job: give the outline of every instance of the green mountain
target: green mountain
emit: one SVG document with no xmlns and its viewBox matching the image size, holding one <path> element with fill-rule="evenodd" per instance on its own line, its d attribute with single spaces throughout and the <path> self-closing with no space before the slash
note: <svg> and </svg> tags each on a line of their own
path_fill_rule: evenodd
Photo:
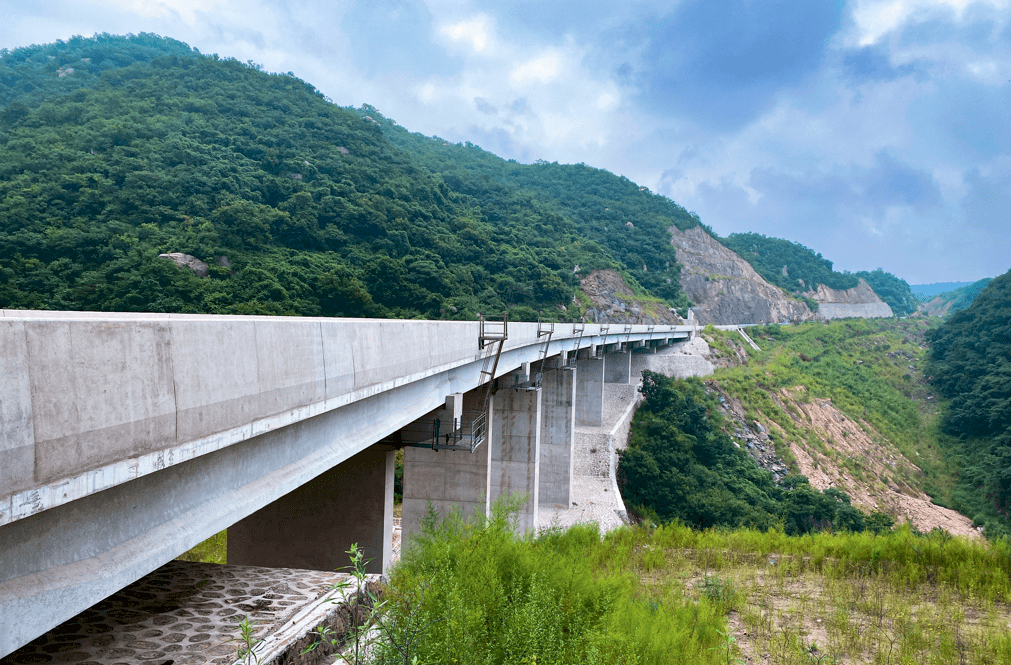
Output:
<svg viewBox="0 0 1011 665">
<path fill-rule="evenodd" d="M 984 278 L 976 282 L 967 284 L 949 291 L 943 292 L 925 301 L 921 307 L 928 315 L 943 316 L 967 309 L 992 280 L 992 278 Z"/>
<path fill-rule="evenodd" d="M 453 146 L 440 174 L 436 141 L 408 133 L 363 111 L 337 107 L 311 86 L 291 75 L 266 74 L 256 65 L 200 54 L 180 42 L 151 35 L 120 37 L 102 36 L 1 52 L 0 67 L 0 306 L 15 308 L 456 318 L 509 309 L 514 320 L 576 316 L 562 307 L 572 304 L 582 276 L 599 267 L 635 271 L 647 293 L 676 306 L 686 306 L 665 227 L 699 223 L 675 203 L 644 192 L 626 179 L 583 166 L 510 164 L 508 176 L 495 173 L 505 161 L 472 147 Z M 208 264 L 204 278 L 159 256 L 166 253 L 189 255 Z"/>
<path fill-rule="evenodd" d="M 935 282 L 937 283 L 909 285 L 915 297 L 925 302 L 935 296 L 972 284 L 972 282 Z"/>
<path fill-rule="evenodd" d="M 992 280 L 965 310 L 957 312 L 928 337 L 931 345 L 931 363 L 927 366 L 935 388 L 951 401 L 944 419 L 944 431 L 952 437 L 951 447 L 960 467 L 961 492 L 966 503 L 980 511 L 981 520 L 995 513 L 1007 519 L 1011 514 L 1011 271 Z"/>
<path fill-rule="evenodd" d="M 840 273 L 833 270 L 833 263 L 802 244 L 778 238 L 772 238 L 756 233 L 737 233 L 718 240 L 750 263 L 755 270 L 767 281 L 792 294 L 799 295 L 816 290 L 818 283 L 834 289 L 849 289 L 858 285 L 859 278 L 865 279 L 879 297 L 889 305 L 896 316 L 904 316 L 915 311 L 919 302 L 913 295 L 908 284 L 895 276 L 880 269 L 852 273 L 846 272 Z M 812 300 L 809 305 L 816 308 Z"/>
</svg>

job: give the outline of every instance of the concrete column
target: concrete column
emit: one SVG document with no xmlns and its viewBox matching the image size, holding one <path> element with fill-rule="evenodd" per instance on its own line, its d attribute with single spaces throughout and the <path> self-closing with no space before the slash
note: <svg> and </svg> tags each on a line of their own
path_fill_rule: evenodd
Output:
<svg viewBox="0 0 1011 665">
<path fill-rule="evenodd" d="M 418 531 L 430 503 L 438 515 L 446 516 L 454 506 L 458 506 L 463 517 L 468 518 L 476 512 L 487 514 L 489 504 L 491 448 L 487 440 L 472 453 L 461 451 L 435 451 L 431 449 L 408 446 L 404 448 L 404 488 L 402 522 L 402 541 L 405 546 L 411 536 Z M 464 418 L 472 418 L 483 410 L 483 392 L 479 389 L 465 394 L 463 398 Z"/>
<path fill-rule="evenodd" d="M 571 487 L 573 471 L 575 438 L 577 369 L 554 369 L 543 373 L 541 393 L 541 415 L 539 477 L 539 505 L 568 509 L 571 501 Z"/>
<path fill-rule="evenodd" d="M 577 426 L 598 427 L 602 425 L 605 358 L 589 357 L 577 360 L 576 367 L 576 401 L 575 414 Z"/>
<path fill-rule="evenodd" d="M 491 436 L 491 501 L 504 494 L 525 496 L 526 500 L 520 509 L 517 526 L 520 531 L 537 528 L 539 493 L 539 459 L 541 424 L 541 389 L 528 390 L 500 389 L 492 398 L 489 416 Z"/>
<path fill-rule="evenodd" d="M 608 353 L 605 356 L 605 376 L 604 378 L 606 383 L 620 383 L 629 384 L 631 375 L 631 350 Z"/>
<path fill-rule="evenodd" d="M 366 569 L 371 573 L 382 573 L 389 567 L 392 549 L 395 453 L 382 446 L 372 446 L 354 456 L 228 528 L 227 539 L 227 560 L 228 564 L 333 571 L 348 565 L 347 549 L 355 542 L 370 561 Z"/>
</svg>

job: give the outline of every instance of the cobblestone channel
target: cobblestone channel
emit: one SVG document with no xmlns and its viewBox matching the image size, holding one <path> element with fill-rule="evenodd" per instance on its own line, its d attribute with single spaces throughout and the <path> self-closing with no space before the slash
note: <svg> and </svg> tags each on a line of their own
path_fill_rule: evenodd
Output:
<svg viewBox="0 0 1011 665">
<path fill-rule="evenodd" d="M 316 571 L 251 567 L 172 561 L 3 659 L 0 665 L 66 664 L 71 665 L 230 665 L 237 660 L 236 623 L 246 615 L 255 623 L 257 637 L 269 636 L 280 629 L 305 607 L 330 591 L 332 585 L 346 575 Z"/>
</svg>

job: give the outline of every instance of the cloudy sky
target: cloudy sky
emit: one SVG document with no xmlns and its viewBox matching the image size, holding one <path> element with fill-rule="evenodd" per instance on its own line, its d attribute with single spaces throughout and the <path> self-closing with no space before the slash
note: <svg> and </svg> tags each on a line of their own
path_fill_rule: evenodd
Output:
<svg viewBox="0 0 1011 665">
<path fill-rule="evenodd" d="M 456 141 L 470 141 L 509 159 L 588 163 L 621 174 L 697 212 L 719 234 L 751 230 L 801 242 L 834 261 L 838 270 L 885 268 L 912 283 L 973 280 L 1011 269 L 1011 0 L 626 0 L 622 1 L 478 0 L 1 0 L 0 47 L 10 48 L 80 35 L 153 32 L 185 41 L 202 52 L 254 61 L 273 71 L 292 72 L 343 105 L 370 103 L 411 130 Z"/>
</svg>

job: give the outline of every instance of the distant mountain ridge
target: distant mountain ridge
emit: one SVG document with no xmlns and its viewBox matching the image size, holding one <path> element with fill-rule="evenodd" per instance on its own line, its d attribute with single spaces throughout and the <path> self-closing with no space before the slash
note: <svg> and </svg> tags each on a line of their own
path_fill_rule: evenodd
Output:
<svg viewBox="0 0 1011 665">
<path fill-rule="evenodd" d="M 959 288 L 972 284 L 974 282 L 934 282 L 936 283 L 909 285 L 912 292 L 920 301 L 925 302 L 933 297 L 943 293 L 953 291 Z"/>
<path fill-rule="evenodd" d="M 976 282 L 970 283 L 953 290 L 941 293 L 927 300 L 920 306 L 919 310 L 929 316 L 945 316 L 968 308 L 994 278 L 984 278 Z"/>
</svg>

